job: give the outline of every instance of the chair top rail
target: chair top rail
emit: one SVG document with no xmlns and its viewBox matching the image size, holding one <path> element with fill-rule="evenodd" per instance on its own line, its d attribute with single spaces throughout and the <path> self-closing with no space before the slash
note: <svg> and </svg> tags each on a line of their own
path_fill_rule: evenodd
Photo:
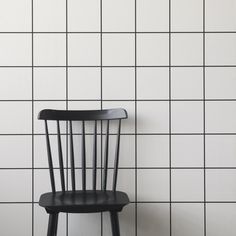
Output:
<svg viewBox="0 0 236 236">
<path fill-rule="evenodd" d="M 43 120 L 63 120 L 61 121 L 72 120 L 78 121 L 87 120 L 107 120 L 126 119 L 128 116 L 127 112 L 125 109 L 121 108 L 117 108 L 113 109 L 95 110 L 63 110 L 45 109 L 39 112 L 38 119 Z"/>
</svg>

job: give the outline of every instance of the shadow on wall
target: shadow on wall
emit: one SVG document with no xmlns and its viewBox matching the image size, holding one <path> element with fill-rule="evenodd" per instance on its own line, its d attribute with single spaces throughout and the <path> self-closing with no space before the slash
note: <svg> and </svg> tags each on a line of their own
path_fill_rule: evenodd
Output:
<svg viewBox="0 0 236 236">
<path fill-rule="evenodd" d="M 135 205 L 133 204 L 129 204 L 128 206 L 124 208 L 122 213 L 120 215 L 120 225 L 121 235 L 127 236 L 134 235 L 135 235 Z"/>
</svg>

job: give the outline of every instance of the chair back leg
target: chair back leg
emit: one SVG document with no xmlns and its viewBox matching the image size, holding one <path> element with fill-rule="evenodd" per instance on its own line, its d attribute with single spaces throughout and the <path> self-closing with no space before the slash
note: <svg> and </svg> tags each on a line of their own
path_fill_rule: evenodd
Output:
<svg viewBox="0 0 236 236">
<path fill-rule="evenodd" d="M 56 236 L 57 234 L 58 218 L 58 214 L 49 214 L 48 230 L 47 235 L 48 236 Z"/>
<path fill-rule="evenodd" d="M 118 212 L 110 212 L 110 216 L 112 229 L 112 236 L 120 236 L 119 220 L 118 216 Z"/>
</svg>

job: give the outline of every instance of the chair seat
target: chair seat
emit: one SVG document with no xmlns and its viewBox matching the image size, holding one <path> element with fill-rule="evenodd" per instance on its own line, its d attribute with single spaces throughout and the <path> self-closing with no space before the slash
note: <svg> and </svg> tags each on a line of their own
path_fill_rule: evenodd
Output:
<svg viewBox="0 0 236 236">
<path fill-rule="evenodd" d="M 39 205 L 45 208 L 48 213 L 62 212 L 73 213 L 89 213 L 93 212 L 114 211 L 121 211 L 123 207 L 129 203 L 129 199 L 126 193 L 118 191 L 96 191 L 88 190 L 86 191 L 71 191 L 61 192 L 63 191 L 53 193 L 51 192 L 42 194 L 39 201 Z"/>
</svg>

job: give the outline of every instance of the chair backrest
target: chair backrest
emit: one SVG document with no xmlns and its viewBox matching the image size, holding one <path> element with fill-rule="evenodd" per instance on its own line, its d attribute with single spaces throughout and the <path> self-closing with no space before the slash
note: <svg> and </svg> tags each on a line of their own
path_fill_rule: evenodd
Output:
<svg viewBox="0 0 236 236">
<path fill-rule="evenodd" d="M 86 125 L 88 121 L 92 121 L 93 127 L 93 144 L 91 148 L 93 152 L 92 171 L 92 190 L 97 190 L 97 177 L 98 141 L 98 134 L 99 136 L 98 126 L 100 123 L 100 133 L 101 137 L 105 134 L 104 158 L 102 168 L 102 178 L 101 189 L 107 191 L 108 162 L 109 154 L 109 138 L 111 134 L 110 129 L 110 121 L 114 120 L 117 128 L 116 131 L 116 143 L 114 159 L 113 181 L 111 189 L 116 192 L 119 158 L 120 140 L 121 124 L 121 120 L 128 117 L 127 113 L 125 109 L 117 108 L 118 109 L 96 110 L 52 110 L 46 109 L 39 112 L 38 119 L 46 121 L 45 122 L 46 142 L 50 177 L 52 192 L 56 191 L 55 177 L 54 172 L 54 163 L 52 155 L 50 137 L 48 125 L 48 121 L 56 121 L 56 130 L 58 150 L 58 154 L 60 174 L 61 190 L 66 191 L 64 164 L 63 161 L 61 122 L 66 123 L 66 136 L 68 137 L 70 162 L 70 168 L 66 167 L 71 170 L 71 190 L 76 191 L 75 161 L 74 142 L 74 137 L 75 135 L 73 126 L 77 123 L 81 123 L 81 133 L 77 134 L 81 136 L 81 152 L 82 186 L 82 190 L 87 190 L 86 179 L 87 179 L 86 172 Z M 104 123 L 107 131 L 103 132 Z"/>
</svg>

